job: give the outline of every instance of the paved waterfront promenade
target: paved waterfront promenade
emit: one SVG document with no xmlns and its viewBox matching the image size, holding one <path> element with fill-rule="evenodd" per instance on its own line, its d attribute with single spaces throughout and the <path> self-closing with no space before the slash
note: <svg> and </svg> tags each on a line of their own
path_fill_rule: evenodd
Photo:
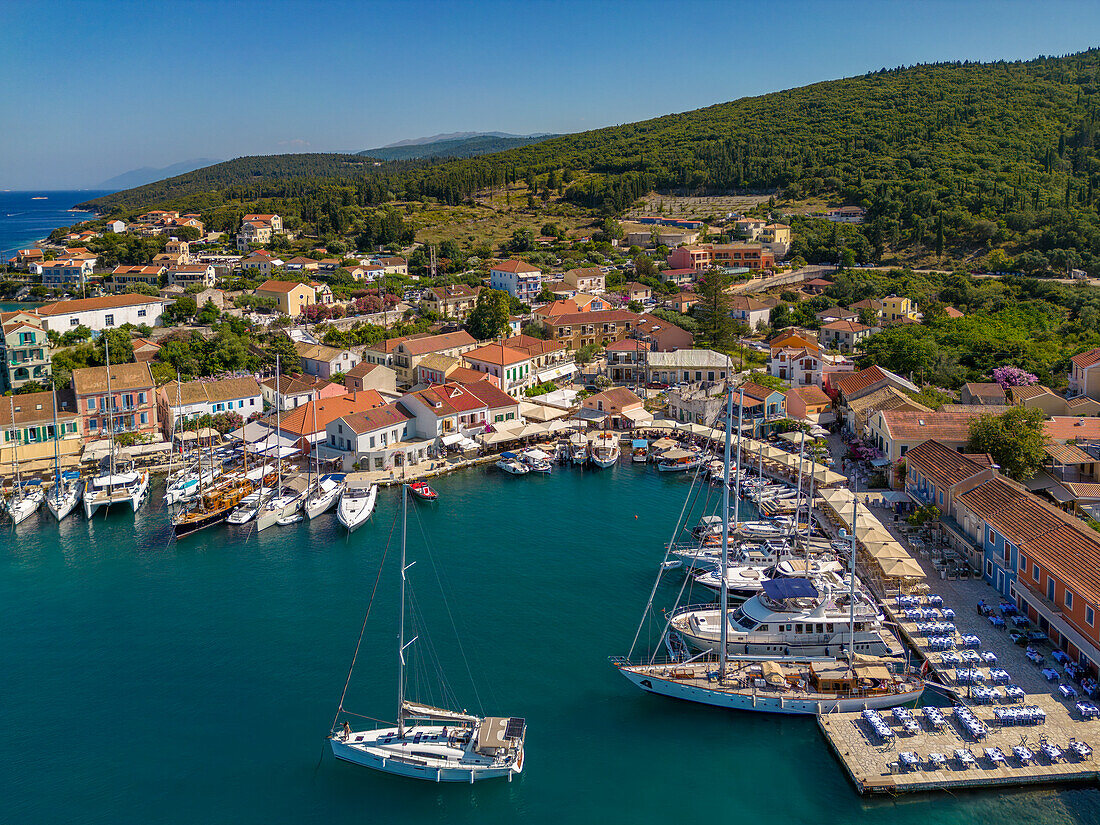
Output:
<svg viewBox="0 0 1100 825">
<path fill-rule="evenodd" d="M 1057 669 L 1063 682 L 1072 684 L 1049 655 L 1049 645 L 1038 645 L 1045 657 L 1042 665 L 1034 665 L 1024 656 L 1025 649 L 1011 642 L 1007 629 L 997 629 L 975 609 L 979 599 L 994 607 L 1002 601 L 1000 594 L 979 578 L 942 579 L 930 559 L 915 551 L 913 555 L 925 570 L 930 591 L 943 597 L 944 606 L 955 610 L 956 641 L 963 635 L 977 635 L 981 640 L 980 653 L 992 652 L 998 657 L 995 667 L 1008 671 L 1011 683 L 1020 686 L 1026 695 L 1017 703 L 977 704 L 971 701 L 966 687 L 955 685 L 955 667 L 941 662 L 941 653 L 927 649 L 927 640 L 898 611 L 891 598 L 884 606 L 906 643 L 924 659 L 944 684 L 957 688 L 961 700 L 989 730 L 979 741 L 972 738 L 949 707 L 943 710 L 948 726 L 935 733 L 915 709 L 921 732 L 908 736 L 887 710 L 881 713 L 896 735 L 892 741 L 883 744 L 859 713 L 830 714 L 818 719 L 823 734 L 860 793 L 888 793 L 1068 782 L 1094 782 L 1100 779 L 1100 764 L 1093 758 L 1081 759 L 1068 750 L 1072 741 L 1087 743 L 1095 752 L 1100 746 L 1100 720 L 1081 720 L 1072 700 L 1063 698 L 1057 691 L 1057 682 L 1048 682 L 1041 672 L 1041 666 Z M 999 727 L 994 715 L 994 707 L 1017 707 L 1023 705 L 1042 707 L 1047 721 L 1037 725 Z M 1066 755 L 1065 760 L 1051 764 L 1039 751 L 1043 740 L 1059 747 Z M 906 547 L 908 541 L 893 525 L 885 510 L 875 510 L 883 526 Z M 898 759 L 901 752 L 915 752 L 920 760 L 919 770 L 903 770 Z M 1036 760 L 1024 767 L 1011 750 L 1022 743 L 1036 755 Z M 977 764 L 965 769 L 953 756 L 957 749 L 970 750 Z M 1000 748 L 1007 760 L 997 767 L 985 756 L 985 748 Z M 932 753 L 944 754 L 949 760 L 942 769 L 933 769 L 927 757 Z M 978 668 L 989 684 L 989 665 Z"/>
</svg>

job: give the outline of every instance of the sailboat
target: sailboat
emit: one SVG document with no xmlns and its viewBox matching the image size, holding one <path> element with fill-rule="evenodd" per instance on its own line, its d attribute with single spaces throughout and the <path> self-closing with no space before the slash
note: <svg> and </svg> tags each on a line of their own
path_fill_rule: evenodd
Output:
<svg viewBox="0 0 1100 825">
<path fill-rule="evenodd" d="M 300 476 L 284 481 L 281 456 L 277 456 L 276 470 L 277 476 L 276 486 L 270 497 L 256 512 L 256 531 L 262 531 L 297 513 L 302 507 L 307 484 Z M 276 391 L 277 397 L 281 396 L 280 383 L 280 362 L 277 354 L 276 359 Z M 281 404 L 276 404 L 276 435 L 281 430 Z M 281 452 L 277 445 L 275 453 Z"/>
<path fill-rule="evenodd" d="M 318 444 L 313 444 L 314 461 L 313 466 L 314 479 L 308 490 L 304 508 L 307 518 L 312 519 L 329 511 L 338 501 L 345 487 L 345 475 L 336 473 L 320 475 Z M 314 432 L 318 430 L 316 414 L 317 405 L 315 400 L 313 404 Z"/>
<path fill-rule="evenodd" d="M 815 601 L 819 594 L 811 578 L 786 578 L 764 582 L 764 592 L 730 613 L 727 578 L 719 576 L 719 608 L 672 610 L 661 634 L 670 658 L 659 661 L 656 651 L 642 662 L 633 662 L 627 657 L 612 657 L 611 662 L 631 683 L 651 693 L 726 708 L 783 714 L 811 715 L 898 706 L 918 700 L 925 684 L 915 673 L 898 672 L 892 662 L 858 653 L 860 634 L 871 621 L 857 611 L 855 564 L 856 552 L 853 526 L 847 601 L 836 599 L 827 620 L 825 601 L 809 610 L 811 621 L 799 622 L 786 616 L 803 601 Z M 847 648 L 832 646 L 840 656 L 830 658 L 828 646 L 816 656 L 792 656 L 785 640 L 762 645 L 759 650 L 745 642 L 742 656 L 730 652 L 730 635 L 746 640 L 751 633 L 781 632 L 790 625 L 808 641 L 841 628 L 846 632 Z M 721 570 L 727 570 L 730 533 L 729 485 L 723 485 L 723 520 Z M 727 396 L 724 476 L 731 477 L 732 388 Z M 702 652 L 691 656 L 683 632 L 699 633 L 693 640 Z M 649 614 L 661 578 L 659 572 L 644 613 Z M 734 499 L 734 525 L 738 520 L 739 488 Z M 645 621 L 645 614 L 633 641 L 636 645 Z M 740 419 L 737 454 L 740 463 Z M 840 607 L 847 608 L 845 622 Z"/>
<path fill-rule="evenodd" d="M 106 466 L 102 467 L 99 474 L 86 482 L 83 495 L 86 517 L 92 518 L 97 510 L 121 503 L 129 505 L 135 514 L 145 500 L 149 485 L 149 472 L 136 469 L 131 457 L 116 461 L 115 420 L 115 403 L 111 388 L 109 342 L 105 342 L 107 386 L 108 427 L 110 434 L 110 443 Z"/>
<path fill-rule="evenodd" d="M 429 781 L 472 783 L 479 780 L 506 777 L 510 780 L 523 769 L 526 720 L 518 717 L 482 717 L 410 701 L 405 698 L 405 650 L 418 639 L 405 640 L 406 573 L 412 565 L 406 564 L 406 531 L 408 488 L 403 486 L 402 513 L 400 597 L 398 623 L 397 726 L 369 729 L 353 730 L 348 722 L 337 726 L 344 709 L 342 696 L 329 740 L 333 754 L 339 759 L 386 773 Z"/>
<path fill-rule="evenodd" d="M 24 483 L 21 479 L 18 464 L 18 457 L 19 431 L 15 423 L 15 414 L 13 397 L 9 396 L 11 423 L 11 431 L 13 483 L 11 494 L 4 505 L 14 524 L 19 524 L 35 513 L 42 503 L 44 496 L 40 481 L 36 479 Z"/>
<path fill-rule="evenodd" d="M 56 519 L 60 521 L 70 514 L 79 502 L 81 495 L 81 486 L 79 482 L 79 472 L 73 471 L 61 472 L 60 467 L 60 456 L 59 445 L 61 436 L 57 419 L 57 404 L 56 387 L 53 391 L 54 447 L 54 482 L 46 498 L 47 508 Z"/>
</svg>

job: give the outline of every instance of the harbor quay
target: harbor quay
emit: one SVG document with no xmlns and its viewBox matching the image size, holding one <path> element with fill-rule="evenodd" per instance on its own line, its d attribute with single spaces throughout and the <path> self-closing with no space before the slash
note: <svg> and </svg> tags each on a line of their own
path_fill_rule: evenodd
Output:
<svg viewBox="0 0 1100 825">
<path fill-rule="evenodd" d="M 1014 642 L 997 611 L 979 611 L 978 606 L 1005 603 L 1001 595 L 974 574 L 943 579 L 924 549 L 913 554 L 925 571 L 927 584 L 918 586 L 920 604 L 940 604 L 940 615 L 950 617 L 951 629 L 936 637 L 901 604 L 900 593 L 872 586 L 880 605 L 928 679 L 939 683 L 927 688 L 922 702 L 934 705 L 937 693 L 954 706 L 926 712 L 920 707 L 898 716 L 883 710 L 874 721 L 862 711 L 824 714 L 817 718 L 821 733 L 857 791 L 862 795 L 893 794 L 1047 784 L 1092 783 L 1100 779 L 1100 767 L 1092 755 L 1100 744 L 1100 722 L 1095 715 L 1085 719 L 1077 705 L 1077 691 L 1049 656 L 1049 645 L 1035 642 L 1026 649 Z M 904 543 L 908 539 L 887 519 L 880 519 L 873 525 Z M 823 508 L 821 523 L 837 529 Z"/>
</svg>

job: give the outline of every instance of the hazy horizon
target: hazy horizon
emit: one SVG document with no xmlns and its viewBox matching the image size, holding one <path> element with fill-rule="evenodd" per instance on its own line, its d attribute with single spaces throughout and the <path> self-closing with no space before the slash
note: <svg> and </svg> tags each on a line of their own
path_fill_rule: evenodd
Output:
<svg viewBox="0 0 1100 825">
<path fill-rule="evenodd" d="M 194 158 L 220 158 L 300 152 L 358 151 L 424 136 L 452 132 L 565 133 L 630 122 L 887 67 L 954 60 L 1015 60 L 1080 51 L 1093 46 L 1100 27 L 1100 4 L 1003 2 L 832 5 L 797 2 L 781 6 L 687 2 L 671 7 L 666 3 L 448 3 L 417 0 L 398 4 L 273 2 L 257 15 L 252 7 L 199 0 L 158 14 L 163 7 L 89 0 L 76 17 L 66 5 L 6 4 L 0 14 L 9 43 L 34 42 L 47 49 L 48 61 L 13 48 L 0 56 L 0 114 L 17 127 L 0 134 L 0 189 L 74 191 L 141 167 L 164 168 Z M 391 44 L 396 36 L 412 56 L 379 59 L 379 41 Z M 699 47 L 699 32 L 712 39 L 716 48 Z"/>
</svg>

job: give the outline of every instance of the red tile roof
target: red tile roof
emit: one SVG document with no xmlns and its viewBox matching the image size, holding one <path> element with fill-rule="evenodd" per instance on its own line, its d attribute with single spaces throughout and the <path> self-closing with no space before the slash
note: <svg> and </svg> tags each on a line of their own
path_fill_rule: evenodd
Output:
<svg viewBox="0 0 1100 825">
<path fill-rule="evenodd" d="M 383 406 L 388 402 L 375 390 L 371 389 L 316 401 L 310 401 L 292 410 L 282 416 L 280 430 L 285 433 L 300 436 L 323 431 L 331 421 L 348 414 Z M 314 412 L 316 408 L 316 426 L 314 422 Z"/>
<path fill-rule="evenodd" d="M 988 456 L 981 456 L 962 454 L 934 439 L 930 439 L 908 451 L 905 457 L 910 473 L 918 470 L 923 475 L 929 478 L 941 488 L 953 486 L 989 468 L 991 461 Z"/>
<path fill-rule="evenodd" d="M 526 352 L 521 351 L 499 344 L 492 343 L 479 347 L 464 353 L 463 357 L 468 359 L 503 367 L 530 360 L 532 356 Z"/>
<path fill-rule="evenodd" d="M 881 413 L 885 427 L 891 438 L 904 441 L 936 439 L 953 442 L 966 442 L 969 437 L 969 428 L 971 420 L 983 414 L 989 414 L 989 408 L 975 405 L 956 411 L 944 411 L 924 412 L 905 410 L 883 410 Z"/>
<path fill-rule="evenodd" d="M 542 272 L 539 268 L 522 261 L 512 259 L 499 264 L 491 265 L 491 270 L 515 273 L 523 273 Z"/>
<path fill-rule="evenodd" d="M 351 413 L 341 416 L 341 420 L 357 434 L 361 434 L 386 427 L 402 424 L 411 418 L 395 403 L 389 403 L 382 406 L 368 410 Z"/>
<path fill-rule="evenodd" d="M 835 386 L 842 394 L 851 395 L 889 378 L 876 364 L 870 367 L 853 373 L 836 382 Z"/>
<path fill-rule="evenodd" d="M 1100 418 L 1089 417 L 1053 416 L 1044 423 L 1044 431 L 1049 440 L 1065 442 L 1079 438 L 1088 439 L 1095 439 L 1100 438 Z"/>
<path fill-rule="evenodd" d="M 1073 364 L 1079 368 L 1086 369 L 1100 363 L 1100 347 L 1075 355 L 1070 359 Z"/>
<path fill-rule="evenodd" d="M 849 320 L 838 320 L 822 326 L 821 329 L 831 331 L 856 333 L 869 330 L 869 327 L 861 323 Z"/>
</svg>

